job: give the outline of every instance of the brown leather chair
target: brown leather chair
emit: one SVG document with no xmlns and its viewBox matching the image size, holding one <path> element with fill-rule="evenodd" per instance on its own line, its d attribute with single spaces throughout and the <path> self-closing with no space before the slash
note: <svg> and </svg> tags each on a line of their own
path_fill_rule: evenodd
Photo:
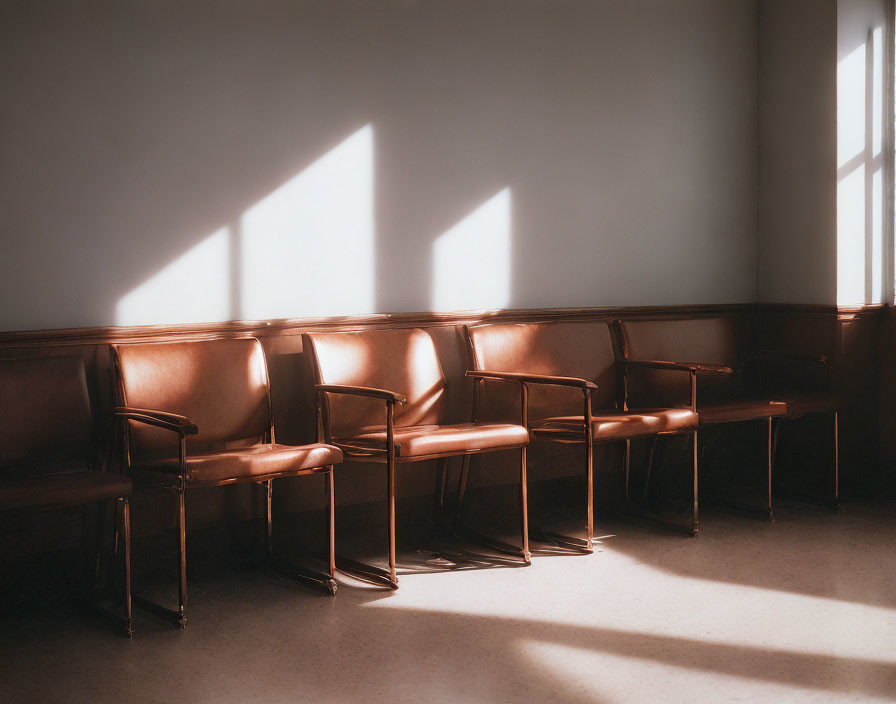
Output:
<svg viewBox="0 0 896 704">
<path fill-rule="evenodd" d="M 297 446 L 276 444 L 270 401 L 270 387 L 264 351 L 256 338 L 201 341 L 113 346 L 113 360 L 117 373 L 120 406 L 114 412 L 121 422 L 125 463 L 140 485 L 173 490 L 178 499 L 179 608 L 176 613 L 140 598 L 137 603 L 184 626 L 187 597 L 185 542 L 185 491 L 192 489 L 247 482 L 264 484 L 266 500 L 266 532 L 268 555 L 272 555 L 272 481 L 277 478 L 311 474 L 325 474 L 327 485 L 329 549 L 329 570 L 327 574 L 292 566 L 288 573 L 334 595 L 334 515 L 332 466 L 342 461 L 342 452 L 335 447 L 321 443 Z"/>
<path fill-rule="evenodd" d="M 618 321 L 628 378 L 629 399 L 670 399 L 690 393 L 700 417 L 700 426 L 749 421 L 764 422 L 767 427 L 767 505 L 760 510 L 772 519 L 772 472 L 777 421 L 785 417 L 795 417 L 816 412 L 833 412 L 835 436 L 835 495 L 836 491 L 836 432 L 837 418 L 835 401 L 832 396 L 812 395 L 771 396 L 747 373 L 757 358 L 774 357 L 775 353 L 764 351 L 755 352 L 750 349 L 751 330 L 745 321 L 737 321 L 729 317 L 709 317 L 705 318 Z"/>
<path fill-rule="evenodd" d="M 697 415 L 692 407 L 630 407 L 625 404 L 611 332 L 606 320 L 523 324 L 490 324 L 468 327 L 467 332 L 474 369 L 467 373 L 483 386 L 476 403 L 491 404 L 493 413 L 500 413 L 501 388 L 490 389 L 488 385 L 518 383 L 523 391 L 524 414 L 533 440 L 584 445 L 587 480 L 586 536 L 584 540 L 550 533 L 545 536 L 560 545 L 593 551 L 593 454 L 595 444 L 626 441 L 626 476 L 628 472 L 631 439 L 690 432 L 697 445 Z M 697 466 L 695 449 L 694 464 L 693 523 L 687 529 L 696 535 L 698 528 Z"/>
<path fill-rule="evenodd" d="M 515 424 L 447 423 L 445 397 L 446 383 L 431 336 L 421 329 L 396 330 L 305 335 L 305 348 L 311 350 L 315 361 L 320 401 L 321 424 L 325 439 L 343 449 L 347 461 L 383 463 L 387 466 L 388 490 L 389 569 L 385 571 L 350 561 L 345 561 L 346 571 L 397 588 L 395 544 L 395 465 L 518 448 L 521 455 L 521 547 L 517 548 L 482 536 L 473 536 L 496 550 L 521 556 L 528 565 L 531 558 L 529 550 L 526 499 L 526 447 L 529 435 L 524 426 Z"/>
<path fill-rule="evenodd" d="M 0 361 L 0 405 L 3 409 L 0 425 L 0 511 L 42 510 L 115 500 L 120 512 L 116 525 L 116 544 L 122 547 L 123 620 L 126 633 L 131 636 L 130 546 L 129 498 L 132 492 L 131 480 L 118 474 L 98 469 L 101 465 L 82 358 L 75 356 L 54 356 L 35 358 L 9 359 Z M 98 545 L 96 568 L 100 565 Z"/>
</svg>

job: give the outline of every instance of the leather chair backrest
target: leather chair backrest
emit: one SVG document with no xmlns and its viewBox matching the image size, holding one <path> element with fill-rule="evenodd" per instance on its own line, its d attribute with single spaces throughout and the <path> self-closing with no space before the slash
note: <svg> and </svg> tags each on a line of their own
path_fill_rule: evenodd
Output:
<svg viewBox="0 0 896 704">
<path fill-rule="evenodd" d="M 628 320 L 619 322 L 623 353 L 626 359 L 643 360 L 660 360 L 684 362 L 701 362 L 729 366 L 737 371 L 749 351 L 750 333 L 748 322 L 733 315 L 701 318 L 650 320 Z M 649 370 L 634 370 L 629 373 L 629 403 L 633 408 L 657 405 L 680 405 L 689 398 L 689 381 L 687 373 L 660 372 Z M 737 376 L 698 375 L 698 397 L 706 401 L 727 400 L 739 395 Z"/>
<path fill-rule="evenodd" d="M 616 409 L 619 399 L 619 376 L 611 332 L 606 320 L 588 321 L 482 325 L 468 328 L 469 332 L 475 369 L 482 370 L 579 377 L 597 383 L 599 388 L 592 396 L 592 409 Z M 578 388 L 532 385 L 529 389 L 529 417 L 531 422 L 555 416 L 575 415 L 580 416 L 584 413 L 584 395 Z M 518 397 L 518 389 L 506 383 L 486 382 L 479 399 L 485 418 L 512 419 L 498 408 L 511 405 L 510 396 Z M 518 400 L 512 403 L 518 409 Z"/>
<path fill-rule="evenodd" d="M 57 468 L 57 463 L 86 465 L 95 462 L 94 427 L 83 361 L 80 356 L 49 356 L 43 357 L 0 360 L 0 463 L 1 468 L 31 468 L 46 464 L 42 469 L 52 471 Z"/>
<path fill-rule="evenodd" d="M 211 451 L 250 445 L 261 441 L 271 427 L 271 418 L 268 375 L 263 348 L 256 338 L 125 345 L 114 346 L 117 362 L 120 401 L 122 405 L 176 413 L 186 416 L 198 426 L 198 435 L 187 436 L 187 451 Z M 177 437 L 172 432 L 130 421 L 128 446 L 133 458 L 142 459 L 176 456 L 178 450 Z"/>
<path fill-rule="evenodd" d="M 432 338 L 422 329 L 401 329 L 338 333 L 323 333 L 305 334 L 306 348 L 312 350 L 316 363 L 318 383 L 374 387 L 402 393 L 407 399 L 407 406 L 395 406 L 394 421 L 396 427 L 445 423 L 445 379 Z M 349 437 L 365 430 L 380 429 L 386 424 L 385 403 L 380 400 L 328 393 L 324 411 L 333 438 Z"/>
</svg>

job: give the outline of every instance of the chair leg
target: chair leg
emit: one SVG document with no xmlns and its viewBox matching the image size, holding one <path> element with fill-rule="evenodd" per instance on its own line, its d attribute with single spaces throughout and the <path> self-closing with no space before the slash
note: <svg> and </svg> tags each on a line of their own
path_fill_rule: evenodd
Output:
<svg viewBox="0 0 896 704">
<path fill-rule="evenodd" d="M 178 610 L 173 610 L 154 602 L 149 599 L 138 594 L 132 595 L 132 600 L 135 605 L 173 623 L 183 629 L 186 623 L 187 585 L 186 556 L 186 527 L 185 504 L 185 492 L 183 489 L 176 491 L 177 503 L 178 560 L 178 571 L 179 575 L 178 588 L 179 595 L 178 600 Z M 126 547 L 126 551 L 130 549 Z"/>
<path fill-rule="evenodd" d="M 588 551 L 593 551 L 594 497 L 594 474 L 593 470 L 594 458 L 594 446 L 590 436 L 586 442 L 586 470 L 587 474 L 586 519 L 586 532 L 585 549 Z"/>
<path fill-rule="evenodd" d="M 462 461 L 462 467 L 459 482 L 455 521 L 455 536 L 459 535 L 460 531 L 462 511 L 468 480 L 471 459 L 471 455 L 464 455 Z"/>
<path fill-rule="evenodd" d="M 397 588 L 398 582 L 396 570 L 397 563 L 396 556 L 396 517 L 395 494 L 395 467 L 394 454 L 390 451 L 387 464 L 388 500 L 388 530 L 389 552 L 389 579 L 393 586 Z"/>
<path fill-rule="evenodd" d="M 266 524 L 265 543 L 268 560 L 270 561 L 273 556 L 272 531 L 272 480 L 270 479 L 265 482 Z"/>
<path fill-rule="evenodd" d="M 833 483 L 833 498 L 832 507 L 835 511 L 839 511 L 839 442 L 838 411 L 834 411 L 833 415 L 834 445 L 833 451 L 834 457 L 833 468 L 834 472 Z"/>
<path fill-rule="evenodd" d="M 486 535 L 474 530 L 462 528 L 460 518 L 462 511 L 462 503 L 466 488 L 470 459 L 470 455 L 464 456 L 458 495 L 458 515 L 455 535 L 499 553 L 521 557 L 524 565 L 531 565 L 531 553 L 529 543 L 528 510 L 527 453 L 527 447 L 523 445 L 521 449 L 520 472 L 520 520 L 521 546 L 516 546 Z"/>
<path fill-rule="evenodd" d="M 774 452 L 774 445 L 773 438 L 775 433 L 773 429 L 774 421 L 772 417 L 767 418 L 767 426 L 768 430 L 767 435 L 767 513 L 769 520 L 773 520 L 774 517 L 772 505 L 772 471 Z"/>
<path fill-rule="evenodd" d="M 327 504 L 328 552 L 328 573 L 330 580 L 328 585 L 331 595 L 335 595 L 336 591 L 336 583 L 334 579 L 336 567 L 335 562 L 335 502 L 334 469 L 331 465 L 326 473 L 327 497 L 326 506 Z"/>
<path fill-rule="evenodd" d="M 338 588 L 334 578 L 335 574 L 335 511 L 333 477 L 333 469 L 332 464 L 323 472 L 326 484 L 325 489 L 325 502 L 327 518 L 328 549 L 326 559 L 329 567 L 325 573 L 293 563 L 287 563 L 280 558 L 274 559 L 272 548 L 272 480 L 266 480 L 267 510 L 267 543 L 269 547 L 269 557 L 271 566 L 281 575 L 335 596 Z"/>
<path fill-rule="evenodd" d="M 435 483 L 433 496 L 434 536 L 442 535 L 445 530 L 445 499 L 448 468 L 448 458 L 437 459 L 437 464 L 435 476 Z"/>
<path fill-rule="evenodd" d="M 625 469 L 625 501 L 628 502 L 629 500 L 630 472 L 631 441 L 631 439 L 626 439 L 625 456 L 624 471 Z"/>
<path fill-rule="evenodd" d="M 699 491 L 698 472 L 699 442 L 698 432 L 695 428 L 692 435 L 693 465 L 693 535 L 697 537 L 699 528 L 699 514 L 698 510 L 699 506 L 698 495 Z"/>
<path fill-rule="evenodd" d="M 130 516 L 129 499 L 125 497 L 120 499 L 121 524 L 123 548 L 123 615 L 125 632 L 128 637 L 133 636 L 132 617 L 131 570 L 131 555 Z"/>
<path fill-rule="evenodd" d="M 107 507 L 105 501 L 101 501 L 97 503 L 96 528 L 96 533 L 94 541 L 93 567 L 92 584 L 89 586 L 91 595 L 95 594 L 97 590 L 100 586 L 104 587 L 108 586 L 108 582 L 101 585 L 104 576 L 102 576 L 104 539 Z"/>
<path fill-rule="evenodd" d="M 186 553 L 185 549 L 186 545 L 185 497 L 185 492 L 181 491 L 177 493 L 178 503 L 178 551 L 179 573 L 179 609 L 177 621 L 180 628 L 184 628 L 186 624 L 186 617 L 185 612 L 187 600 L 187 586 Z"/>
<path fill-rule="evenodd" d="M 531 563 L 531 554 L 529 544 L 528 517 L 527 476 L 527 444 L 521 448 L 520 483 L 520 510 L 521 530 L 522 556 L 527 565 Z"/>
<path fill-rule="evenodd" d="M 655 453 L 658 438 L 654 435 L 651 440 L 651 444 L 650 449 L 647 466 L 647 475 L 645 481 L 643 496 L 643 501 L 647 501 L 653 469 Z"/>
</svg>

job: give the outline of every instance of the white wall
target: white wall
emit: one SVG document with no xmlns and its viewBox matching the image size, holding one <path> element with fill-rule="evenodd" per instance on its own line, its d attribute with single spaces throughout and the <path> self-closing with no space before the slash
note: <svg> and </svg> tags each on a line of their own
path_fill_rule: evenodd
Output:
<svg viewBox="0 0 896 704">
<path fill-rule="evenodd" d="M 10 2 L 0 5 L 0 238 L 0 330 L 449 309 L 747 302 L 756 300 L 756 8 L 754 0 L 522 0 L 247 2 Z"/>
<path fill-rule="evenodd" d="M 887 142 L 886 69 L 887 0 L 759 0 L 759 178 L 758 243 L 759 300 L 763 302 L 853 305 L 888 301 L 893 285 L 887 272 L 887 243 L 893 235 L 887 216 L 887 167 L 884 157 Z"/>
<path fill-rule="evenodd" d="M 836 303 L 837 248 L 836 243 L 836 77 L 837 9 L 835 0 L 760 0 L 758 6 L 758 36 L 759 56 L 758 99 L 759 189 L 758 212 L 758 293 L 760 302 L 827 304 Z"/>
<path fill-rule="evenodd" d="M 893 282 L 887 282 L 886 241 L 892 223 L 887 221 L 886 183 L 888 179 L 885 151 L 889 142 L 886 126 L 888 112 L 886 102 L 888 73 L 886 69 L 887 0 L 837 0 L 837 118 L 837 243 L 838 249 L 837 304 L 879 303 L 889 300 Z"/>
</svg>

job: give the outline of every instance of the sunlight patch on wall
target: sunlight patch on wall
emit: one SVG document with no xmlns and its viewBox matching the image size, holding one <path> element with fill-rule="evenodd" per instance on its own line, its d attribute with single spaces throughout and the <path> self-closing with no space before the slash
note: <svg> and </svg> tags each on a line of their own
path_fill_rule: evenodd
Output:
<svg viewBox="0 0 896 704">
<path fill-rule="evenodd" d="M 511 191 L 506 187 L 444 233 L 434 242 L 432 254 L 433 285 L 431 303 L 433 311 L 501 309 L 508 307 L 510 301 L 511 267 Z"/>
<path fill-rule="evenodd" d="M 244 213 L 241 219 L 241 318 L 260 319 L 373 313 L 374 300 L 373 128 L 366 125 Z"/>
<path fill-rule="evenodd" d="M 119 300 L 116 309 L 116 322 L 120 325 L 180 324 L 201 321 L 208 323 L 230 320 L 230 267 L 229 263 L 230 237 L 229 228 L 225 227 L 213 233 Z"/>
<path fill-rule="evenodd" d="M 839 62 L 837 73 L 837 143 L 838 165 L 837 210 L 837 302 L 841 305 L 882 302 L 884 295 L 884 210 L 885 206 L 882 150 L 885 118 L 884 95 L 885 80 L 883 30 L 878 28 L 868 34 L 868 39 Z"/>
</svg>

